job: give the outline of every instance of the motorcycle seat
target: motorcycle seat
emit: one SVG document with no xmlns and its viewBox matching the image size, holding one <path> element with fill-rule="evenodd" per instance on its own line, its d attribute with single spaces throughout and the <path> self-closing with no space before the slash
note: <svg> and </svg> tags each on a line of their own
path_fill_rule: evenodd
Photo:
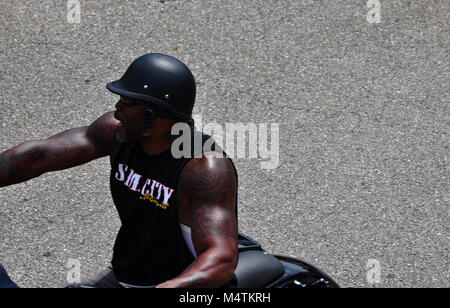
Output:
<svg viewBox="0 0 450 308">
<path fill-rule="evenodd" d="M 284 275 L 284 267 L 278 259 L 262 250 L 247 250 L 239 252 L 239 258 L 237 267 L 235 271 L 235 277 L 237 285 L 237 288 L 262 288 Z"/>
</svg>

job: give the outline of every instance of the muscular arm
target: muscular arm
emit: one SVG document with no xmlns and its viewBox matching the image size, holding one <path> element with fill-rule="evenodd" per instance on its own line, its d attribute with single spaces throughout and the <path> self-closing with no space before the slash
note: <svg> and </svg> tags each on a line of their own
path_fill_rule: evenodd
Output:
<svg viewBox="0 0 450 308">
<path fill-rule="evenodd" d="M 39 176 L 46 172 L 61 170 L 66 169 L 89 162 L 94 159 L 108 155 L 113 150 L 116 138 L 116 130 L 119 123 L 114 119 L 112 113 L 108 113 L 98 119 L 89 126 L 68 130 L 44 140 L 28 141 L 17 146 L 0 154 L 0 187 L 2 187 L 26 181 Z"/>
<path fill-rule="evenodd" d="M 193 242 L 198 258 L 179 276 L 158 286 L 159 287 L 220 287 L 232 279 L 237 262 L 237 219 L 235 213 L 235 199 L 237 187 L 236 175 L 233 167 L 228 159 L 216 158 L 210 154 L 206 154 L 202 159 L 192 159 L 184 169 L 180 182 L 180 189 L 188 195 L 191 203 L 192 211 L 192 222 L 191 226 Z"/>
</svg>

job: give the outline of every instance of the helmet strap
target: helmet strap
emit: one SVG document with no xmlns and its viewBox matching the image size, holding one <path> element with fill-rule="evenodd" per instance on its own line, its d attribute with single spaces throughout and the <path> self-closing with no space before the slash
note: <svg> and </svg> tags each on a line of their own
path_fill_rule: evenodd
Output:
<svg viewBox="0 0 450 308">
<path fill-rule="evenodd" d="M 151 128 L 153 124 L 153 122 L 155 118 L 155 113 L 151 105 L 150 104 L 146 104 L 145 106 L 144 115 L 144 128 Z"/>
</svg>

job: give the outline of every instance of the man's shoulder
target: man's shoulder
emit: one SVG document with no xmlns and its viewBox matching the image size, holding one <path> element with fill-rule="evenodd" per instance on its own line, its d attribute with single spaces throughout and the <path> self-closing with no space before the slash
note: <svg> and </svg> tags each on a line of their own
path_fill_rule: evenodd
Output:
<svg viewBox="0 0 450 308">
<path fill-rule="evenodd" d="M 226 186 L 230 187 L 234 187 L 238 184 L 236 183 L 237 175 L 234 166 L 231 160 L 222 153 L 216 152 L 203 153 L 202 157 L 190 159 L 184 168 L 181 177 L 181 182 L 184 183 L 185 188 L 188 187 L 190 191 L 205 190 Z"/>
<path fill-rule="evenodd" d="M 116 127 L 120 126 L 120 121 L 115 118 L 114 116 L 114 112 L 113 111 L 105 113 L 101 116 L 90 125 L 97 125 L 107 127 Z"/>
<path fill-rule="evenodd" d="M 195 157 L 190 159 L 186 165 L 187 166 L 183 169 L 193 172 L 197 171 L 202 170 L 206 172 L 217 173 L 235 171 L 234 166 L 230 158 L 228 158 L 224 152 L 217 152 L 211 151 L 209 152 L 205 152 L 201 154 L 201 157 Z"/>
<path fill-rule="evenodd" d="M 121 126 L 120 122 L 114 116 L 114 112 L 109 112 L 104 114 L 97 119 L 89 126 L 87 130 L 87 134 L 88 138 L 94 142 L 96 147 L 99 147 L 112 154 L 120 142 L 119 141 L 118 136 L 119 130 Z"/>
</svg>

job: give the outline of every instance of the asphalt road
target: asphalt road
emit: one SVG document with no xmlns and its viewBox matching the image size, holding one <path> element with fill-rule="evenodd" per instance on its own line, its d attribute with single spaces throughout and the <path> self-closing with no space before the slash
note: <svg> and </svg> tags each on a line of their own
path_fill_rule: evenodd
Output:
<svg viewBox="0 0 450 308">
<path fill-rule="evenodd" d="M 216 122 L 224 128 L 228 123 L 279 124 L 279 167 L 269 170 L 261 169 L 261 159 L 238 159 L 240 230 L 262 243 L 269 252 L 301 258 L 321 268 L 344 287 L 449 287 L 449 91 L 449 1 L 381 1 L 380 23 L 369 23 L 367 1 L 233 0 L 102 1 L 80 0 L 80 23 L 68 23 L 66 1 L 46 0 L 0 1 L 0 152 L 26 140 L 44 138 L 69 128 L 87 125 L 104 113 L 113 109 L 116 97 L 106 90 L 105 84 L 121 76 L 132 60 L 145 53 L 160 52 L 179 57 L 192 69 L 198 81 L 198 96 L 195 113 L 202 116 L 203 123 Z M 0 260 L 19 284 L 25 287 L 60 287 L 65 285 L 71 259 L 80 261 L 82 277 L 93 275 L 108 265 L 119 221 L 110 197 L 108 158 L 57 173 L 46 174 L 37 179 L 0 190 Z"/>
</svg>

